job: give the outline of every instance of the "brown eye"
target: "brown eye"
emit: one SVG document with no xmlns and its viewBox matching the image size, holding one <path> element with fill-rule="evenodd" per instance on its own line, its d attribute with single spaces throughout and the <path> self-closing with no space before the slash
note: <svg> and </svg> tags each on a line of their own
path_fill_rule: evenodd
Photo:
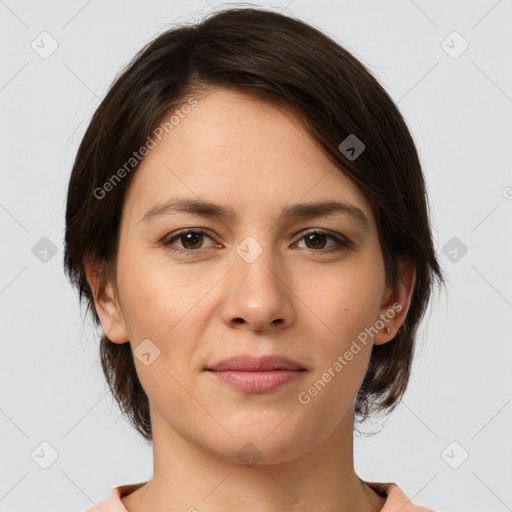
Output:
<svg viewBox="0 0 512 512">
<path fill-rule="evenodd" d="M 202 246 L 206 239 L 211 239 L 211 237 L 201 230 L 192 230 L 184 230 L 167 238 L 162 241 L 163 246 L 178 252 L 183 252 L 187 253 L 198 252 L 202 249 L 207 248 Z"/>
<path fill-rule="evenodd" d="M 320 249 L 324 248 L 326 241 L 327 235 L 326 235 L 322 233 L 312 233 L 307 235 L 303 238 L 306 240 L 306 244 L 308 248 L 315 249 Z M 307 244 L 312 244 L 310 245 Z"/>
<path fill-rule="evenodd" d="M 305 240 L 305 248 L 309 249 L 315 252 L 328 252 L 333 250 L 348 249 L 351 247 L 351 243 L 342 236 L 338 237 L 323 230 L 318 229 L 309 232 L 302 236 L 302 237 L 299 241 Z M 335 242 L 328 247 L 329 239 Z"/>
<path fill-rule="evenodd" d="M 190 233 L 176 237 L 182 242 L 183 247 L 186 249 L 196 249 L 201 248 L 202 243 L 204 238 L 202 234 L 194 232 L 190 232 Z"/>
</svg>

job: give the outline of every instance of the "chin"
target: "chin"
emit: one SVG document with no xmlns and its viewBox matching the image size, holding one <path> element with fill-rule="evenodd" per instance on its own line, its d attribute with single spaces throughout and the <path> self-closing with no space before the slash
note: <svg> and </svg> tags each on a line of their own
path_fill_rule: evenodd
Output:
<svg viewBox="0 0 512 512">
<path fill-rule="evenodd" d="M 222 422 L 233 437 L 225 434 L 206 441 L 210 449 L 219 455 L 225 458 L 231 463 L 249 466 L 285 463 L 298 457 L 316 444 L 314 439 L 308 439 L 303 427 L 292 420 L 291 415 L 287 418 L 288 413 L 284 414 L 265 416 L 261 411 L 257 414 L 238 417 L 236 422 Z"/>
</svg>

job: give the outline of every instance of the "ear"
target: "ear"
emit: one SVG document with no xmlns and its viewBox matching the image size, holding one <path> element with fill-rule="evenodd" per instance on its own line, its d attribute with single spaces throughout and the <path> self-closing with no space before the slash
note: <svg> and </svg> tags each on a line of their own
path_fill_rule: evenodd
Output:
<svg viewBox="0 0 512 512">
<path fill-rule="evenodd" d="M 128 342 L 129 338 L 121 308 L 115 294 L 112 284 L 108 282 L 102 295 L 99 295 L 100 271 L 99 265 L 86 264 L 86 278 L 92 292 L 94 298 L 95 308 L 98 315 L 104 332 L 108 339 L 114 343 L 121 344 Z"/>
<path fill-rule="evenodd" d="M 409 260 L 403 260 L 399 261 L 400 275 L 396 290 L 392 290 L 389 284 L 386 286 L 386 290 L 383 296 L 379 317 L 375 323 L 379 326 L 384 324 L 374 338 L 373 344 L 378 345 L 386 343 L 392 340 L 401 326 L 405 321 L 412 297 L 416 281 L 416 269 L 414 264 Z M 386 327 L 391 331 L 388 335 Z"/>
</svg>

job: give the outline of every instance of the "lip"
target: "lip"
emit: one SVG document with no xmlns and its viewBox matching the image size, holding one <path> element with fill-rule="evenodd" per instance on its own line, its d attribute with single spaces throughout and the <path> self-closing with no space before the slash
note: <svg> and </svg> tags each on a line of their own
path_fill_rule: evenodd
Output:
<svg viewBox="0 0 512 512">
<path fill-rule="evenodd" d="M 269 356 L 257 357 L 246 355 L 236 356 L 221 361 L 210 368 L 206 368 L 215 378 L 235 389 L 250 393 L 263 393 L 276 391 L 286 385 L 296 381 L 304 376 L 306 370 L 303 366 L 288 358 L 281 356 Z"/>
<path fill-rule="evenodd" d="M 248 371 L 252 372 L 261 371 L 284 370 L 306 370 L 303 366 L 289 358 L 277 355 L 270 355 L 257 357 L 249 355 L 241 355 L 228 358 L 217 363 L 213 366 L 206 369 L 216 371 Z"/>
</svg>

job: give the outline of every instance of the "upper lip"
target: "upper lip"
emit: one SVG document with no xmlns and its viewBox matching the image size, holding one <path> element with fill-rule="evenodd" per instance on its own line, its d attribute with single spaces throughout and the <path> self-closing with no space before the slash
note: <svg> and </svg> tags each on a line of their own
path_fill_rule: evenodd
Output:
<svg viewBox="0 0 512 512">
<path fill-rule="evenodd" d="M 277 355 L 270 355 L 257 357 L 249 355 L 238 355 L 223 360 L 211 367 L 208 367 L 207 370 L 218 371 L 260 371 L 283 370 L 306 370 L 303 366 L 296 362 L 286 357 Z"/>
</svg>

